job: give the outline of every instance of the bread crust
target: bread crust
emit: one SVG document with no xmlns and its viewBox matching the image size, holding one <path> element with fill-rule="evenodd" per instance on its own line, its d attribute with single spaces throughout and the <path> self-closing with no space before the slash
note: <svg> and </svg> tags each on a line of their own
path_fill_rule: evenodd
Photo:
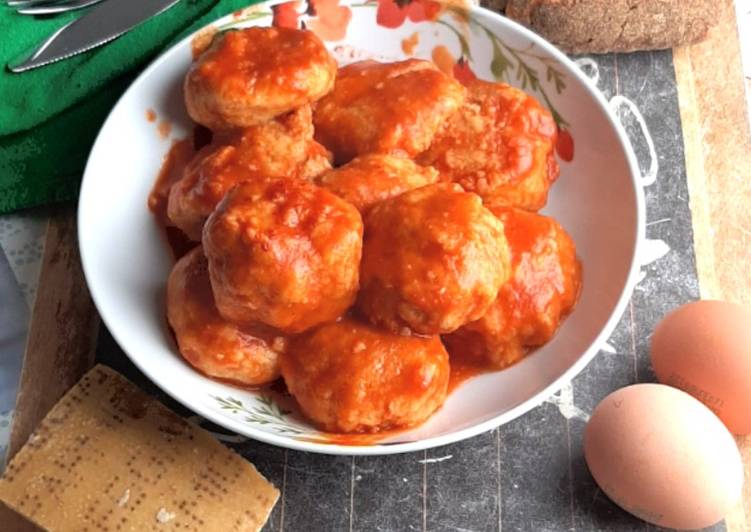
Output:
<svg viewBox="0 0 751 532">
<path fill-rule="evenodd" d="M 712 14 L 712 0 L 692 0 L 688 2 L 680 0 L 507 0 L 505 15 L 530 28 L 569 53 L 599 53 L 662 49 L 701 40 L 714 22 Z"/>
</svg>

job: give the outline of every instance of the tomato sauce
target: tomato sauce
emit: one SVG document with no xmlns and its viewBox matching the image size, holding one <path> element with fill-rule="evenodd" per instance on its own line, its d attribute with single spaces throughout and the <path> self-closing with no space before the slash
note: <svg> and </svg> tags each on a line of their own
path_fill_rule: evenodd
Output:
<svg viewBox="0 0 751 532">
<path fill-rule="evenodd" d="M 182 177 L 185 168 L 199 149 L 212 141 L 211 131 L 199 125 L 190 137 L 174 142 L 165 157 L 148 199 L 148 207 L 155 217 L 164 234 L 175 260 L 179 259 L 196 245 L 181 231 L 172 225 L 167 214 L 167 209 L 170 187 Z"/>
<path fill-rule="evenodd" d="M 452 357 L 450 365 L 450 374 L 448 388 L 449 395 L 465 382 L 470 379 L 476 376 L 493 371 L 495 370 L 487 365 L 482 365 L 476 362 L 464 361 L 459 357 Z"/>
</svg>

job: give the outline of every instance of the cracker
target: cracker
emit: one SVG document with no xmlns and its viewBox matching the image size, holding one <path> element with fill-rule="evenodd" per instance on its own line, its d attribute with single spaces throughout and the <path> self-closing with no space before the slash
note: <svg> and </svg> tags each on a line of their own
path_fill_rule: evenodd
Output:
<svg viewBox="0 0 751 532">
<path fill-rule="evenodd" d="M 144 393 L 112 369 L 99 365 L 86 374 L 54 407 L 8 466 L 0 485 L 0 500 L 38 525 L 52 531 L 146 531 L 191 530 L 244 531 L 261 529 L 280 493 L 249 463 L 219 443 L 207 432 L 187 422 Z"/>
</svg>

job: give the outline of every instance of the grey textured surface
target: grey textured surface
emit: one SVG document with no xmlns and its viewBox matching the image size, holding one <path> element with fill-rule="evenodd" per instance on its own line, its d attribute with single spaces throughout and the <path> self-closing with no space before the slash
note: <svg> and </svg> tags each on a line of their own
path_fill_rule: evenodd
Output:
<svg viewBox="0 0 751 532">
<path fill-rule="evenodd" d="M 596 487 L 584 463 L 582 451 L 583 418 L 564 416 L 555 404 L 546 403 L 503 427 L 459 443 L 423 452 L 387 457 L 333 457 L 288 451 L 252 441 L 231 445 L 249 459 L 284 492 L 265 530 L 378 531 L 406 530 L 467 531 L 656 530 L 619 509 Z M 678 103 L 670 51 L 596 57 L 600 76 L 598 85 L 608 99 L 621 94 L 632 100 L 642 112 L 654 142 L 660 169 L 655 183 L 646 187 L 648 239 L 665 241 L 656 248 L 670 251 L 644 267 L 646 273 L 609 343 L 613 349 L 602 351 L 572 383 L 574 405 L 588 414 L 606 394 L 630 383 L 653 380 L 648 355 L 648 337 L 657 321 L 671 308 L 698 297 Z M 100 340 L 100 360 L 120 370 L 148 390 L 165 397 L 130 364 L 105 331 Z M 634 141 L 635 154 L 644 168 L 649 166 L 649 145 L 639 137 L 637 122 L 625 115 L 621 118 Z M 166 398 L 174 409 L 188 413 Z M 711 530 L 725 530 L 721 524 Z"/>
<path fill-rule="evenodd" d="M 23 359 L 23 352 L 26 338 L 28 318 L 28 309 L 22 293 L 11 271 L 5 253 L 0 248 L 0 413 L 13 409 L 15 402 L 15 397 Z"/>
<path fill-rule="evenodd" d="M 28 326 L 28 309 L 22 292 L 15 279 L 4 251 L 0 247 L 0 474 L 3 470 L 10 432 L 10 426 L 21 371 Z"/>
</svg>

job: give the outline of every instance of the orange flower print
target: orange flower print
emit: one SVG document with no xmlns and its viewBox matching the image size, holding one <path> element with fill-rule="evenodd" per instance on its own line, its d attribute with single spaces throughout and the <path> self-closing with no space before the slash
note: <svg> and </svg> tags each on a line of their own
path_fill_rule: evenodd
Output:
<svg viewBox="0 0 751 532">
<path fill-rule="evenodd" d="M 450 51 L 443 45 L 438 45 L 433 48 L 432 55 L 432 59 L 435 65 L 444 73 L 453 77 L 462 84 L 466 85 L 477 78 L 470 66 L 468 59 L 463 56 L 456 60 Z"/>
<path fill-rule="evenodd" d="M 308 26 L 322 39 L 326 41 L 338 41 L 343 39 L 346 35 L 346 31 L 352 17 L 352 10 L 347 6 L 339 6 L 339 0 L 310 0 L 310 6 L 315 14 L 315 18 L 311 18 L 308 22 Z"/>
<path fill-rule="evenodd" d="M 295 28 L 299 28 L 299 15 L 296 9 L 298 4 L 298 1 L 290 1 L 272 6 L 273 17 L 272 22 L 272 26 L 276 27 Z"/>
<path fill-rule="evenodd" d="M 437 19 L 442 9 L 441 4 L 432 0 L 378 0 L 378 5 L 376 19 L 378 25 L 389 28 L 396 28 L 402 25 L 407 18 L 413 22 L 418 22 Z"/>
<path fill-rule="evenodd" d="M 415 52 L 415 48 L 419 45 L 419 35 L 416 31 L 408 37 L 401 40 L 401 48 L 405 55 L 413 56 Z"/>
<path fill-rule="evenodd" d="M 443 72 L 448 75 L 453 75 L 453 69 L 455 65 L 455 60 L 453 56 L 446 46 L 442 45 L 438 45 L 433 48 L 431 56 L 433 63 Z"/>
<path fill-rule="evenodd" d="M 469 62 L 466 58 L 462 57 L 454 64 L 452 71 L 452 73 L 455 79 L 464 85 L 466 85 L 478 78 L 476 76 L 470 67 Z"/>
</svg>

